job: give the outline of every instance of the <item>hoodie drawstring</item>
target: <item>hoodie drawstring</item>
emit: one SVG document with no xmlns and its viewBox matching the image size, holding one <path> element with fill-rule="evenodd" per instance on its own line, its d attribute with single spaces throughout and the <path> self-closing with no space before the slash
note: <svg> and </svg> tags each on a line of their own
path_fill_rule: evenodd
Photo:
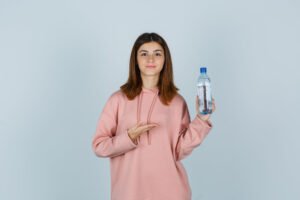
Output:
<svg viewBox="0 0 300 200">
<path fill-rule="evenodd" d="M 143 92 L 142 91 L 138 98 L 138 102 L 137 115 L 137 123 L 141 122 L 140 121 L 140 115 L 141 105 Z M 140 142 L 140 137 L 138 137 L 138 142 Z"/>
<path fill-rule="evenodd" d="M 140 121 L 141 105 L 143 97 L 143 91 L 142 91 L 138 98 L 138 102 L 137 115 L 137 123 L 141 122 Z M 151 115 L 157 98 L 158 94 L 158 91 L 153 98 L 148 114 L 147 119 L 147 125 L 150 121 Z M 149 134 L 149 130 L 147 131 L 147 135 L 148 145 L 152 144 L 151 143 L 151 135 Z M 140 137 L 138 137 L 138 141 L 140 141 Z"/>
</svg>

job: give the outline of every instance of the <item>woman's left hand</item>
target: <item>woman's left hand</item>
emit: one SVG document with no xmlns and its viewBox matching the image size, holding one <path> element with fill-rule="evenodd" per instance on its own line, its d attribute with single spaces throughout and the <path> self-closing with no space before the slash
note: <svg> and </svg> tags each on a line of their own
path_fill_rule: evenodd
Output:
<svg viewBox="0 0 300 200">
<path fill-rule="evenodd" d="M 197 95 L 196 98 L 196 109 L 197 117 L 198 117 L 203 120 L 205 121 L 209 120 L 209 119 L 211 115 L 212 114 L 209 114 L 203 115 L 199 113 L 199 100 Z M 215 101 L 213 97 L 212 100 L 212 113 L 214 112 L 216 108 L 215 103 Z"/>
</svg>

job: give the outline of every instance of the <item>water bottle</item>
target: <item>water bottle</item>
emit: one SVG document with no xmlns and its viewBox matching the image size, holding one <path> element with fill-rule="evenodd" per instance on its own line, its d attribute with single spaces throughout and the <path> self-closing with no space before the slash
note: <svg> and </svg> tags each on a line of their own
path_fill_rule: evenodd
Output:
<svg viewBox="0 0 300 200">
<path fill-rule="evenodd" d="M 199 113 L 203 115 L 210 114 L 212 113 L 212 100 L 211 87 L 211 83 L 210 79 L 207 74 L 207 68 L 205 67 L 200 67 L 200 74 L 198 78 L 197 85 L 197 93 L 199 100 Z"/>
</svg>

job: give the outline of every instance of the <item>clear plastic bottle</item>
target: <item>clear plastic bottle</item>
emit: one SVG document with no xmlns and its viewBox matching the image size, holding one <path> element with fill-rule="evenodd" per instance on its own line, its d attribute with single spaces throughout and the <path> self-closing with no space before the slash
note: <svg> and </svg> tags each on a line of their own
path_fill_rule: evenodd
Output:
<svg viewBox="0 0 300 200">
<path fill-rule="evenodd" d="M 203 115 L 210 114 L 212 113 L 212 98 L 211 87 L 211 83 L 210 79 L 207 74 L 207 68 L 205 67 L 200 67 L 200 74 L 198 78 L 197 85 L 197 93 L 199 100 L 199 113 Z"/>
</svg>

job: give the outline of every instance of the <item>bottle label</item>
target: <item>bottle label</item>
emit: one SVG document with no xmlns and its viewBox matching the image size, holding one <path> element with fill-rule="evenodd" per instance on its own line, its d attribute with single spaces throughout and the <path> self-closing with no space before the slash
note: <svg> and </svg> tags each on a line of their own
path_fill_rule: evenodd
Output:
<svg viewBox="0 0 300 200">
<path fill-rule="evenodd" d="M 205 85 L 201 85 L 203 86 L 199 86 L 197 92 L 199 99 L 199 112 L 203 114 L 211 113 L 212 107 L 212 99 L 210 87 L 206 87 Z"/>
</svg>

